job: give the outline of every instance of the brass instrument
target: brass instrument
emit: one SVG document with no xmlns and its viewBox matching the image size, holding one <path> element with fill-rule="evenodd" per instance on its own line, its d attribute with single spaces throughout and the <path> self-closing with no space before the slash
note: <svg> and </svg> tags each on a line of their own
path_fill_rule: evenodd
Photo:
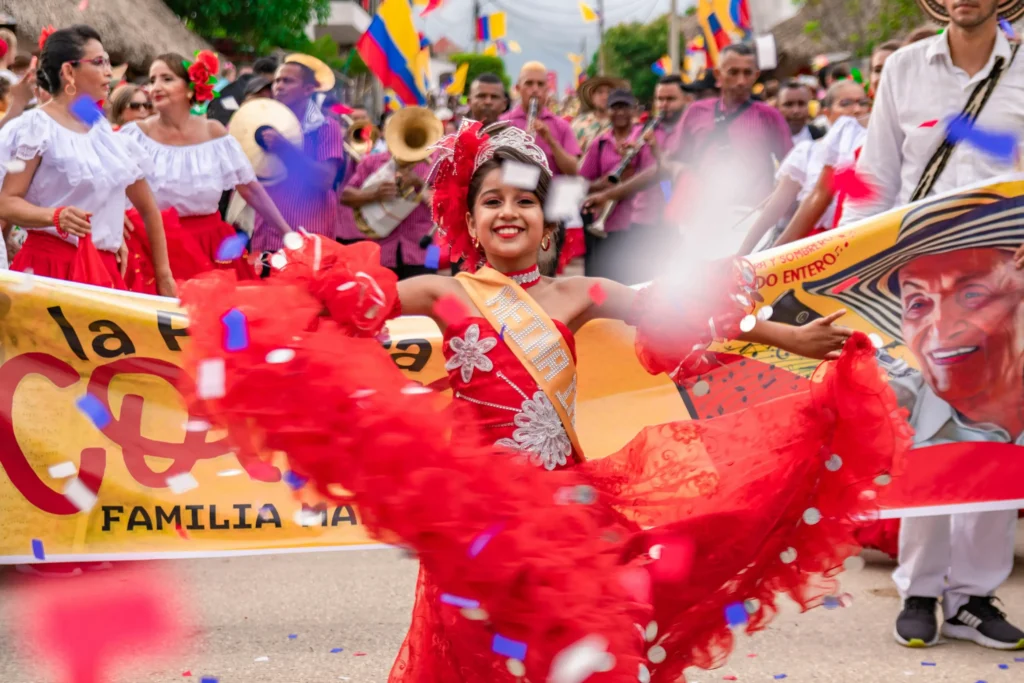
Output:
<svg viewBox="0 0 1024 683">
<path fill-rule="evenodd" d="M 640 134 L 638 142 L 622 158 L 619 164 L 608 177 L 610 183 L 617 184 L 621 181 L 621 177 L 640 151 L 646 144 L 646 136 L 661 122 L 661 115 L 653 118 L 645 125 Z M 606 203 L 597 219 L 585 227 L 591 235 L 604 239 L 608 236 L 605 227 L 606 222 L 617 205 L 617 201 L 612 200 Z"/>
<path fill-rule="evenodd" d="M 357 162 L 362 160 L 373 149 L 380 137 L 380 130 L 368 120 L 364 120 L 351 123 L 346 133 L 344 147 L 347 154 Z"/>
<path fill-rule="evenodd" d="M 398 173 L 402 170 L 425 160 L 430 156 L 432 146 L 441 139 L 444 129 L 443 124 L 431 110 L 423 107 L 408 107 L 399 111 L 388 120 L 384 133 L 384 138 L 392 157 L 390 161 L 375 172 L 366 180 L 361 189 L 370 189 L 389 180 L 397 181 L 399 188 L 399 197 L 383 202 L 371 202 L 353 210 L 354 219 L 360 230 L 371 239 L 382 239 L 388 235 L 420 204 L 422 192 L 413 187 L 403 188 Z"/>
</svg>

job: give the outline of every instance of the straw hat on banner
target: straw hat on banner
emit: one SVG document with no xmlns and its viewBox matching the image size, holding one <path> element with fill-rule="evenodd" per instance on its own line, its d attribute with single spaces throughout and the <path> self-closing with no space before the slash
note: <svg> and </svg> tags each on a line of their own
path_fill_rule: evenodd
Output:
<svg viewBox="0 0 1024 683">
<path fill-rule="evenodd" d="M 945 6 L 947 0 L 918 0 L 918 4 L 929 18 L 940 24 L 949 24 L 950 18 Z M 1024 15 L 1024 0 L 999 0 L 997 8 L 998 16 L 1013 24 Z"/>
<path fill-rule="evenodd" d="M 294 53 L 285 58 L 285 63 L 296 63 L 304 65 L 313 71 L 318 85 L 317 92 L 327 92 L 333 89 L 336 82 L 336 78 L 332 69 L 325 63 L 317 58 L 307 55 L 298 53 Z"/>
</svg>

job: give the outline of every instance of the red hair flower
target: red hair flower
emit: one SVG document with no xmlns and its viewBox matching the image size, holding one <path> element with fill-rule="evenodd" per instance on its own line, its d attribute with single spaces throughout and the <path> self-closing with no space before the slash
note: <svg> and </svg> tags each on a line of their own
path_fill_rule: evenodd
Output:
<svg viewBox="0 0 1024 683">
<path fill-rule="evenodd" d="M 51 24 L 44 27 L 41 31 L 38 44 L 39 49 L 42 50 L 44 47 L 46 41 L 56 30 L 54 26 Z"/>
<path fill-rule="evenodd" d="M 204 66 L 210 75 L 216 75 L 219 71 L 219 60 L 216 54 L 209 50 L 201 50 L 195 56 L 195 62 Z"/>
<path fill-rule="evenodd" d="M 208 102 L 214 99 L 214 86 L 206 83 L 195 83 L 194 88 L 195 98 L 196 102 Z"/>
</svg>

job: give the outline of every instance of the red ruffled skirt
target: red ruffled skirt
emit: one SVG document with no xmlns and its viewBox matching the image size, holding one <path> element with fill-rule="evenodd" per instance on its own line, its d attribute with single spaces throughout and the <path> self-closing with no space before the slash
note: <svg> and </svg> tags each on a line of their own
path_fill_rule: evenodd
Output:
<svg viewBox="0 0 1024 683">
<path fill-rule="evenodd" d="M 81 238 L 77 247 L 52 235 L 28 229 L 25 242 L 11 264 L 11 270 L 22 272 L 30 271 L 35 275 L 122 290 L 127 288 L 121 276 L 115 253 L 97 250 L 90 238 Z"/>
<path fill-rule="evenodd" d="M 257 276 L 247 261 L 246 253 L 234 260 L 217 260 L 218 251 L 224 240 L 235 235 L 235 230 L 216 213 L 202 216 L 180 217 L 174 208 L 161 211 L 171 271 L 176 280 L 189 280 L 201 273 L 216 269 L 233 270 L 240 280 L 253 279 Z M 155 276 L 150 245 L 143 221 L 137 210 L 131 208 L 126 215 L 135 228 L 128 237 L 129 267 L 125 277 L 129 290 L 156 295 Z"/>
</svg>

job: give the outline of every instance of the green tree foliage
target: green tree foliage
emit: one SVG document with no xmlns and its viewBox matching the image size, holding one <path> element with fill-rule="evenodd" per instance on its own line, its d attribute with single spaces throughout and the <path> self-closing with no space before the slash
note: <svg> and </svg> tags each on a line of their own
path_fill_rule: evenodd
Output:
<svg viewBox="0 0 1024 683">
<path fill-rule="evenodd" d="M 167 6 L 184 20 L 190 29 L 208 39 L 231 38 L 259 53 L 266 52 L 276 47 L 288 49 L 299 49 L 308 46 L 310 42 L 303 31 L 314 17 L 322 21 L 329 15 L 329 0 L 167 0 Z M 334 56 L 338 53 L 335 47 Z"/>
<path fill-rule="evenodd" d="M 490 72 L 499 76 L 507 88 L 510 84 L 510 79 L 506 72 L 504 62 L 500 57 L 468 53 L 459 53 L 448 56 L 448 60 L 457 67 L 464 63 L 469 63 L 469 67 L 466 82 L 466 94 L 468 94 L 469 84 L 480 74 Z"/>
<path fill-rule="evenodd" d="M 844 46 L 858 56 L 867 56 L 876 45 L 891 39 L 900 38 L 912 29 L 923 24 L 926 19 L 915 0 L 797 0 L 809 17 L 804 27 L 806 33 L 826 46 Z"/>
<path fill-rule="evenodd" d="M 651 69 L 651 65 L 666 54 L 668 42 L 668 15 L 663 15 L 650 23 L 642 24 L 636 22 L 614 26 L 605 32 L 605 48 L 606 69 L 609 75 L 621 77 L 630 81 L 634 93 L 640 101 L 647 102 L 652 100 L 655 87 L 659 78 Z M 597 74 L 597 57 L 596 52 L 587 71 L 590 76 Z M 685 54 L 686 37 L 680 31 L 680 56 Z"/>
</svg>

